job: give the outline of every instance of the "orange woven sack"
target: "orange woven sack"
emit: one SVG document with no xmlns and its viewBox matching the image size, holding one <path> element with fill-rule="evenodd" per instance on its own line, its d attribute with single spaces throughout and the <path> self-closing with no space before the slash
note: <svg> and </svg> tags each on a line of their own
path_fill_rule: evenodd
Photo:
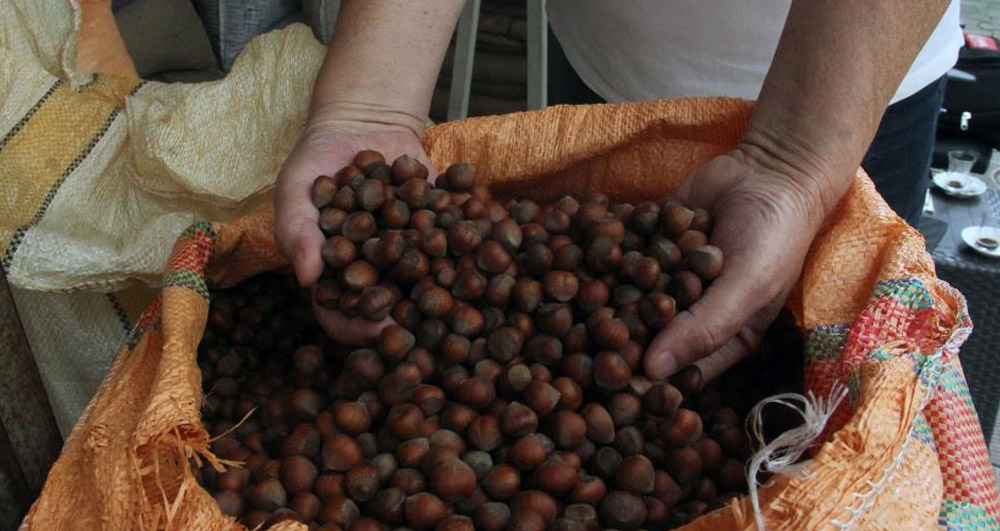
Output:
<svg viewBox="0 0 1000 531">
<path fill-rule="evenodd" d="M 827 396 L 836 384 L 850 391 L 830 422 L 809 463 L 793 477 L 779 476 L 761 490 L 761 507 L 768 529 L 966 529 L 997 529 L 1000 505 L 983 438 L 956 355 L 971 326 L 961 295 L 937 279 L 919 234 L 896 217 L 878 196 L 871 183 L 861 172 L 815 241 L 789 305 L 806 337 L 806 387 L 818 396 Z M 165 287 L 137 324 L 98 393 L 74 429 L 41 494 L 24 522 L 23 529 L 240 529 L 194 480 L 188 459 L 216 463 L 198 413 L 202 398 L 196 348 L 206 325 L 209 289 L 232 286 L 258 273 L 283 267 L 272 237 L 273 215 L 267 208 L 228 224 L 197 223 L 176 242 L 164 279 Z M 424 139 L 429 155 L 440 167 L 458 161 L 473 161 L 478 175 L 500 195 L 548 199 L 563 193 L 598 189 L 626 201 L 663 195 L 703 161 L 736 145 L 753 107 L 744 101 L 712 99 L 551 108 L 544 111 L 468 120 L 431 128 Z M 753 512 L 745 498 L 686 525 L 687 530 L 755 529 Z"/>
</svg>

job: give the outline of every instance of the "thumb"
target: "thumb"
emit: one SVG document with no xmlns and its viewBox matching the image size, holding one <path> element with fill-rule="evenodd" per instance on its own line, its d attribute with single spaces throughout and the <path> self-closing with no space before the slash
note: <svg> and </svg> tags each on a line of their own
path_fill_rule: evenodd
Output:
<svg viewBox="0 0 1000 531">
<path fill-rule="evenodd" d="M 740 265 L 730 266 L 710 285 L 701 298 L 685 311 L 678 314 L 653 340 L 647 349 L 644 363 L 646 374 L 655 379 L 664 378 L 708 355 L 718 350 L 732 338 L 756 312 L 777 297 L 778 293 L 769 293 L 770 287 L 759 287 L 748 279 L 752 278 Z M 729 264 L 739 264 L 741 260 L 731 260 Z"/>
</svg>

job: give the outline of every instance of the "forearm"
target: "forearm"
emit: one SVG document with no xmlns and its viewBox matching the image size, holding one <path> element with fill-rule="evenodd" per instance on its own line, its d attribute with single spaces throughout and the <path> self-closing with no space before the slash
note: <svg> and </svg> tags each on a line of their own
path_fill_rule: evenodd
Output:
<svg viewBox="0 0 1000 531">
<path fill-rule="evenodd" d="M 848 186 L 873 137 L 887 105 L 913 60 L 937 24 L 948 4 L 948 0 L 831 0 L 793 0 L 781 39 L 744 138 L 743 149 L 787 174 L 803 180 L 819 190 L 824 211 L 816 214 L 821 216 L 832 209 Z"/>
<path fill-rule="evenodd" d="M 310 106 L 310 119 L 315 122 L 334 120 L 365 121 L 404 126 L 419 134 L 425 124 L 435 81 L 464 0 L 344 0 L 338 16 L 332 40 L 316 81 Z"/>
</svg>

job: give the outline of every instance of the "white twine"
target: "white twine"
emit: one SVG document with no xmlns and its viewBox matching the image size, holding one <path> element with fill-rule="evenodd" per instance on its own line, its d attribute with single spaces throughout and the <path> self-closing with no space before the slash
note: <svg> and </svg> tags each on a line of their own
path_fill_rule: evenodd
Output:
<svg viewBox="0 0 1000 531">
<path fill-rule="evenodd" d="M 798 473 L 802 466 L 797 463 L 801 457 L 821 434 L 830 417 L 848 393 L 847 387 L 838 382 L 833 388 L 828 399 L 819 398 L 811 390 L 807 396 L 796 393 L 783 393 L 766 398 L 754 406 L 747 418 L 748 429 L 751 435 L 761 447 L 753 456 L 749 462 L 747 479 L 757 527 L 760 531 L 765 531 L 764 518 L 759 499 L 757 475 L 762 471 L 790 476 Z M 763 408 L 771 404 L 783 405 L 797 412 L 803 419 L 803 424 L 780 435 L 767 444 L 763 434 Z"/>
</svg>

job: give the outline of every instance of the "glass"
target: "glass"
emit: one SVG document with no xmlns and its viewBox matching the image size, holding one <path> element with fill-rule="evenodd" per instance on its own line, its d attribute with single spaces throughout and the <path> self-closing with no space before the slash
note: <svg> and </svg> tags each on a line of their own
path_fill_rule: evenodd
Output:
<svg viewBox="0 0 1000 531">
<path fill-rule="evenodd" d="M 971 170 L 977 159 L 976 154 L 968 151 L 958 150 L 948 152 L 948 171 L 963 174 L 967 174 L 971 172 Z"/>
<path fill-rule="evenodd" d="M 990 214 L 984 214 L 976 235 L 976 245 L 984 249 L 991 251 L 996 251 L 1000 246 L 1000 219 Z"/>
</svg>

